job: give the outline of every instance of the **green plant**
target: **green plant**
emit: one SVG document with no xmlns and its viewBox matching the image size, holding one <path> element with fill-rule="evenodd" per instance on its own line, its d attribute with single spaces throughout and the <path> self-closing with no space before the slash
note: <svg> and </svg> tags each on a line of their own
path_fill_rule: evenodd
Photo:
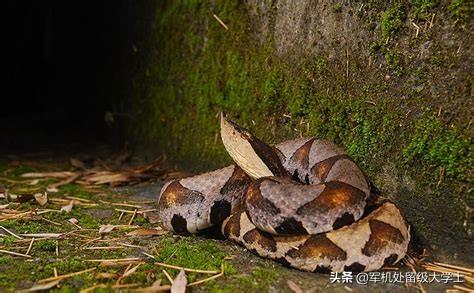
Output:
<svg viewBox="0 0 474 293">
<path fill-rule="evenodd" d="M 382 14 L 381 23 L 381 29 L 382 37 L 384 40 L 388 38 L 393 37 L 396 32 L 402 27 L 403 23 L 404 15 L 402 7 L 400 3 L 396 3 Z"/>
</svg>

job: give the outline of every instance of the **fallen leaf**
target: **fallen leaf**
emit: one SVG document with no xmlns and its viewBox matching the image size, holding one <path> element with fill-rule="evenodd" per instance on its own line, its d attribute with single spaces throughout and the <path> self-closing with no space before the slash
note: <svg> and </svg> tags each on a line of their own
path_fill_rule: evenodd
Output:
<svg viewBox="0 0 474 293">
<path fill-rule="evenodd" d="M 71 212 L 74 205 L 74 200 L 72 200 L 69 202 L 70 203 L 66 205 L 61 207 L 61 212 L 64 211 L 67 213 Z"/>
<path fill-rule="evenodd" d="M 46 290 L 50 289 L 54 287 L 59 284 L 60 280 L 54 280 L 56 281 L 49 282 L 47 283 L 34 285 L 34 286 L 24 291 L 25 292 L 32 292 Z"/>
<path fill-rule="evenodd" d="M 38 203 L 42 206 L 46 204 L 48 200 L 47 194 L 46 192 L 44 193 L 38 193 L 34 194 L 34 197 Z"/>
<path fill-rule="evenodd" d="M 48 186 L 46 190 L 48 191 L 46 192 L 55 193 L 59 192 L 59 189 L 56 187 L 52 186 Z"/>
<path fill-rule="evenodd" d="M 125 235 L 129 236 L 158 236 L 166 234 L 167 232 L 160 227 L 158 228 L 141 228 L 130 232 Z"/>
<path fill-rule="evenodd" d="M 114 225 L 110 225 L 106 224 L 108 225 L 101 225 L 99 229 L 99 234 L 106 234 L 111 232 L 115 227 Z"/>
<path fill-rule="evenodd" d="M 37 185 L 39 183 L 39 179 L 35 179 L 33 180 L 28 184 L 31 185 Z"/>
<path fill-rule="evenodd" d="M 8 204 L 0 205 L 0 209 L 4 209 L 9 208 L 7 207 L 11 204 L 10 203 L 6 203 Z"/>
<path fill-rule="evenodd" d="M 171 286 L 171 293 L 183 293 L 186 291 L 187 281 L 186 274 L 184 270 L 182 268 L 179 273 L 175 279 L 174 280 L 172 285 Z"/>
<path fill-rule="evenodd" d="M 287 284 L 290 289 L 291 290 L 295 293 L 303 293 L 303 291 L 297 284 L 290 280 L 287 280 Z"/>
<path fill-rule="evenodd" d="M 77 224 L 76 225 L 80 222 L 75 218 L 71 218 L 67 221 L 73 224 Z"/>
<path fill-rule="evenodd" d="M 142 263 L 137 264 L 135 267 L 134 267 L 126 271 L 121 277 L 121 279 L 125 278 L 131 275 L 136 272 L 136 269 L 137 271 L 138 267 L 140 267 Z"/>
</svg>

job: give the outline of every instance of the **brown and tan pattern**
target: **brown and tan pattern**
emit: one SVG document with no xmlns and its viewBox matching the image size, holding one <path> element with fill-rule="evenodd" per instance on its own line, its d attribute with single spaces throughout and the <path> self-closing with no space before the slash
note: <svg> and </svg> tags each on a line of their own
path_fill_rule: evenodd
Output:
<svg viewBox="0 0 474 293">
<path fill-rule="evenodd" d="M 405 256 L 410 238 L 410 231 L 400 210 L 391 202 L 381 202 L 375 207 L 366 208 L 368 197 L 370 193 L 369 185 L 363 173 L 352 159 L 339 148 L 329 142 L 312 138 L 303 138 L 285 142 L 273 147 L 266 144 L 255 137 L 251 133 L 221 117 L 221 135 L 226 149 L 237 165 L 195 176 L 169 182 L 163 187 L 159 200 L 159 214 L 164 227 L 179 234 L 186 235 L 199 232 L 214 226 L 220 227 L 225 237 L 238 243 L 261 256 L 273 259 L 286 265 L 303 270 L 317 272 L 344 271 L 367 271 L 380 269 L 383 265 L 392 265 Z"/>
</svg>

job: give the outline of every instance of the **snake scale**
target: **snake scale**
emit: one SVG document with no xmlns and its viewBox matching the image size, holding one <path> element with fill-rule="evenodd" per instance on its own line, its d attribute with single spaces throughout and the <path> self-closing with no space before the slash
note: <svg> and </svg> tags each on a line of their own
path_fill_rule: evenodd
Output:
<svg viewBox="0 0 474 293">
<path fill-rule="evenodd" d="M 226 238 L 236 242 L 259 255 L 301 270 L 327 273 L 331 271 L 370 271 L 379 269 L 385 265 L 393 265 L 405 256 L 410 239 L 410 230 L 399 208 L 389 200 L 371 199 L 370 188 L 365 176 L 352 159 L 339 148 L 330 142 L 313 138 L 305 138 L 290 140 L 274 146 L 267 145 L 248 131 L 221 116 L 221 135 L 225 148 L 236 164 L 214 171 L 168 182 L 162 188 L 158 204 L 159 216 L 164 228 L 181 235 L 188 235 L 206 231 L 212 227 L 218 227 Z"/>
</svg>

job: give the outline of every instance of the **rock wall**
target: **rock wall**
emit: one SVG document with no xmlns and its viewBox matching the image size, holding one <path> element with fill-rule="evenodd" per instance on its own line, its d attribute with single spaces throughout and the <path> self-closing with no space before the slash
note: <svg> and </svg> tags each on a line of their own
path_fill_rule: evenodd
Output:
<svg viewBox="0 0 474 293">
<path fill-rule="evenodd" d="M 126 95 L 133 97 L 118 110 L 127 113 L 124 123 L 128 135 L 143 145 L 165 152 L 170 162 L 198 171 L 221 166 L 230 163 L 218 136 L 218 113 L 223 111 L 270 143 L 302 136 L 314 136 L 330 139 L 346 149 L 364 170 L 378 191 L 402 206 L 412 227 L 416 242 L 439 253 L 461 258 L 472 263 L 468 248 L 472 241 L 473 174 L 472 115 L 472 60 L 472 1 L 455 0 L 451 1 L 422 0 L 404 1 L 337 1 L 321 0 L 175 1 L 155 2 L 155 16 L 149 23 L 149 34 L 131 46 L 130 57 L 135 61 L 130 80 L 126 81 Z M 219 24 L 214 14 L 226 25 Z"/>
</svg>

